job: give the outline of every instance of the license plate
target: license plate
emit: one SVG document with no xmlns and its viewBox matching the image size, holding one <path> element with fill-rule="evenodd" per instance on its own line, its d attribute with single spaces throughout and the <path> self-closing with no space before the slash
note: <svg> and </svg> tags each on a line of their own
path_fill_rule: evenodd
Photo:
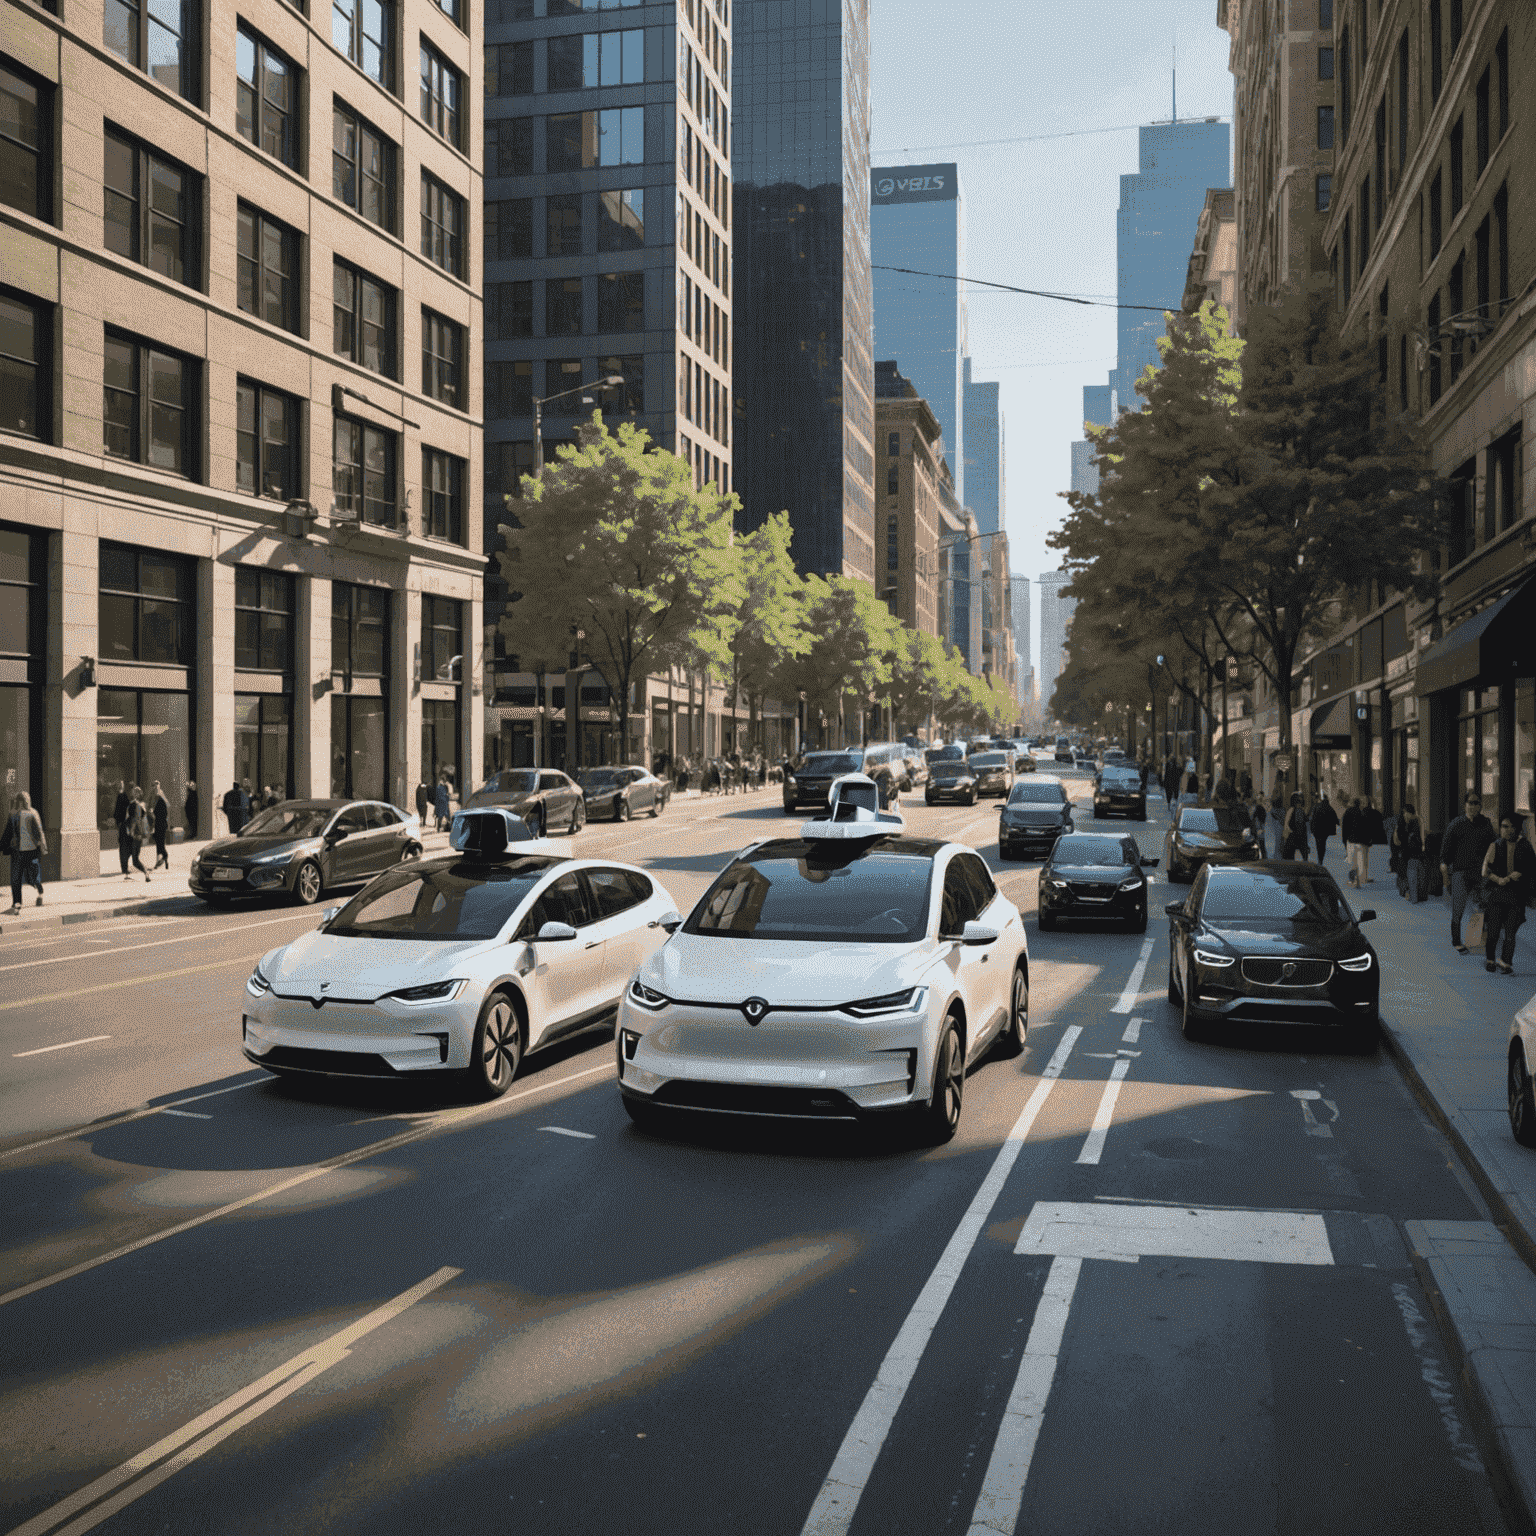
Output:
<svg viewBox="0 0 1536 1536">
<path fill-rule="evenodd" d="M 245 878 L 245 871 L 239 868 L 227 867 L 219 867 L 214 872 L 213 877 L 215 881 L 239 881 Z"/>
</svg>

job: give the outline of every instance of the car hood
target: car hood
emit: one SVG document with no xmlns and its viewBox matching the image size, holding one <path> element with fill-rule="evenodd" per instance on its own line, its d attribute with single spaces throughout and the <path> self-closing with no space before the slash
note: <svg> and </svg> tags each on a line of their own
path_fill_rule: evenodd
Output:
<svg viewBox="0 0 1536 1536">
<path fill-rule="evenodd" d="M 203 847 L 199 855 L 204 862 L 246 863 L 258 858 L 283 852 L 297 852 L 304 849 L 317 848 L 322 844 L 319 837 L 294 838 L 289 836 L 268 838 L 232 835 L 213 841 Z"/>
<path fill-rule="evenodd" d="M 269 952 L 260 966 L 276 995 L 311 998 L 323 995 L 334 998 L 373 1001 L 390 992 L 453 976 L 466 958 L 489 947 L 493 940 L 448 943 L 426 940 L 343 938 L 318 929 L 283 947 Z"/>
<path fill-rule="evenodd" d="M 1223 919 L 1216 923 L 1206 920 L 1201 935 L 1218 939 L 1242 955 L 1291 958 L 1302 957 L 1337 959 L 1359 954 L 1367 946 L 1353 923 L 1333 925 L 1306 922 Z"/>
<path fill-rule="evenodd" d="M 1053 808 L 1048 806 L 1017 805 L 1010 803 L 1004 806 L 1003 813 L 1009 821 L 1015 824 L 1041 826 L 1058 824 L 1070 817 L 1070 808 L 1066 806 Z"/>
<path fill-rule="evenodd" d="M 812 953 L 804 942 L 723 938 L 678 932 L 648 961 L 640 974 L 647 984 L 673 998 L 734 1004 L 752 996 L 761 996 L 774 1006 L 840 1003 L 884 994 L 917 983 L 928 962 L 939 957 L 945 947 L 928 940 L 907 944 L 832 944 Z"/>
<path fill-rule="evenodd" d="M 1238 849 L 1253 845 L 1252 837 L 1239 832 L 1234 833 L 1185 831 L 1181 829 L 1174 833 L 1176 841 L 1191 849 Z"/>
</svg>

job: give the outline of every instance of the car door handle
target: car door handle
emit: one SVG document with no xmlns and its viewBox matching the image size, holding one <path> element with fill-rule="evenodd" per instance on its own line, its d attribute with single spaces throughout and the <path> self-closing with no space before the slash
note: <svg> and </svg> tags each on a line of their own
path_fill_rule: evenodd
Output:
<svg viewBox="0 0 1536 1536">
<path fill-rule="evenodd" d="M 601 946 L 602 940 L 594 940 L 588 942 L 584 947 L 588 950 Z"/>
</svg>

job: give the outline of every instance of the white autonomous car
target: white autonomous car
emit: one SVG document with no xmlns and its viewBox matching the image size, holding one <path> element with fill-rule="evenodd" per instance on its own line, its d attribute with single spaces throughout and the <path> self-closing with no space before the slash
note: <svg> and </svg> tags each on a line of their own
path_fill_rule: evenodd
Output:
<svg viewBox="0 0 1536 1536">
<path fill-rule="evenodd" d="M 273 1072 L 399 1079 L 458 1073 L 478 1097 L 505 1093 L 527 1053 L 590 1028 L 611 1026 L 617 1002 L 638 968 L 681 921 L 669 892 L 641 869 L 597 859 L 574 859 L 560 842 L 533 838 L 521 816 L 496 808 L 464 811 L 453 817 L 450 856 L 410 862 L 380 876 L 314 931 L 263 956 L 247 982 L 242 1014 L 242 1044 L 247 1059 Z"/>
<path fill-rule="evenodd" d="M 854 775 L 835 788 L 830 816 L 805 822 L 796 836 L 763 841 L 743 851 L 714 882 L 683 925 L 641 965 L 620 1004 L 616 1042 L 623 1103 L 642 1128 L 665 1116 L 733 1114 L 836 1122 L 907 1113 L 926 1144 L 948 1142 L 960 1122 L 966 1069 L 994 1047 L 1005 1056 L 1023 1051 L 1028 1025 L 1028 953 L 1021 913 L 997 888 L 985 863 L 970 846 L 908 835 L 899 815 L 878 811 L 877 792 Z"/>
</svg>

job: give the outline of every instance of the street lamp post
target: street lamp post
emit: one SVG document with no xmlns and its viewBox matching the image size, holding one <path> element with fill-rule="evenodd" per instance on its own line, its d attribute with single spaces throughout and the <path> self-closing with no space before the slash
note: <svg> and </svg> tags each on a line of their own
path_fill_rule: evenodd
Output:
<svg viewBox="0 0 1536 1536">
<path fill-rule="evenodd" d="M 542 410 L 545 405 L 572 395 L 593 391 L 622 387 L 625 381 L 621 375 L 608 375 L 593 384 L 579 385 L 546 397 L 534 397 L 532 401 L 533 409 L 534 445 L 533 477 L 541 478 L 544 464 L 542 440 Z M 591 396 L 585 396 L 582 401 L 583 405 L 595 403 Z"/>
</svg>

